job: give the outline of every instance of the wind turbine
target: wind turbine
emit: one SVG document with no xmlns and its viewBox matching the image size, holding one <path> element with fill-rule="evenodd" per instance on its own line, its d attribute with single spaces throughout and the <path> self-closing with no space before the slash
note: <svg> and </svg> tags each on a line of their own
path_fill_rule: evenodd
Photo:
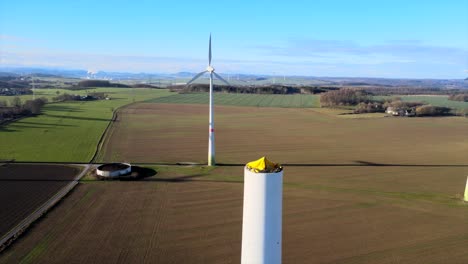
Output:
<svg viewBox="0 0 468 264">
<path fill-rule="evenodd" d="M 32 88 L 33 96 L 33 100 L 35 100 L 35 86 L 34 79 L 35 78 L 31 77 L 32 81 Z"/>
<path fill-rule="evenodd" d="M 216 73 L 214 68 L 211 65 L 212 54 L 211 47 L 211 35 L 210 33 L 209 44 L 208 65 L 205 71 L 199 73 L 192 78 L 186 85 L 190 84 L 200 77 L 206 73 L 210 73 L 209 86 L 209 134 L 208 157 L 208 166 L 215 166 L 215 147 L 214 126 L 214 120 L 213 115 L 214 117 L 213 100 L 213 75 L 218 79 L 225 83 L 225 84 L 230 85 L 229 83 Z"/>
</svg>

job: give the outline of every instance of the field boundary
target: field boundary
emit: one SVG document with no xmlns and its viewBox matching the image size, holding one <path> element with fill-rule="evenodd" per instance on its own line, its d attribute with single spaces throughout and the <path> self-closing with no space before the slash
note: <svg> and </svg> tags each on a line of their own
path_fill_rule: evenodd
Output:
<svg viewBox="0 0 468 264">
<path fill-rule="evenodd" d="M 107 133 L 111 126 L 115 121 L 117 118 L 117 112 L 124 106 L 121 106 L 114 110 L 113 115 L 111 119 L 108 123 L 106 127 L 102 133 L 98 142 L 96 145 L 96 148 L 92 157 L 89 162 L 91 164 L 93 164 L 98 154 L 100 149 L 101 149 Z"/>
<path fill-rule="evenodd" d="M 98 142 L 96 145 L 96 148 L 94 153 L 90 161 L 89 160 L 89 164 L 94 164 L 95 160 L 97 157 L 103 145 L 109 131 L 113 123 L 117 120 L 118 114 L 119 111 L 124 108 L 138 103 L 144 102 L 146 101 L 140 101 L 138 102 L 133 102 L 129 104 L 123 105 L 119 107 L 114 110 L 113 115 L 111 119 L 102 133 Z"/>
<path fill-rule="evenodd" d="M 44 109 L 41 109 L 41 112 L 38 114 L 31 114 L 14 118 L 6 120 L 0 122 L 0 127 L 9 125 L 10 124 L 18 121 L 25 118 L 38 116 L 43 114 L 42 111 Z M 66 102 L 65 100 L 61 100 L 63 101 L 59 101 L 47 102 L 44 106 L 51 104 L 54 104 Z"/>
<path fill-rule="evenodd" d="M 288 108 L 296 108 L 300 109 L 305 108 L 319 108 L 320 104 L 318 95 L 310 94 L 259 94 L 225 93 L 215 93 L 215 105 L 220 106 L 252 107 Z M 200 92 L 195 93 L 180 93 L 152 99 L 148 100 L 148 102 L 153 103 L 179 104 L 207 104 L 209 99 L 208 97 L 208 93 Z"/>
<path fill-rule="evenodd" d="M 87 164 L 83 169 L 69 184 L 64 187 L 27 217 L 21 221 L 18 225 L 13 228 L 0 239 L 0 253 L 6 248 L 15 240 L 32 224 L 38 219 L 45 214 L 53 207 L 64 197 L 79 183 L 79 179 L 88 171 L 91 165 Z"/>
<path fill-rule="evenodd" d="M 113 115 L 111 119 L 102 133 L 100 138 L 97 144 L 96 143 L 96 148 L 94 153 L 91 159 L 88 163 L 90 164 L 94 164 L 97 157 L 105 142 L 105 141 L 108 137 L 108 132 L 110 131 L 113 124 L 117 119 L 119 111 L 120 111 L 125 108 L 135 104 L 149 102 L 154 99 L 148 99 L 150 100 L 146 100 L 135 102 L 130 103 L 119 107 L 114 110 Z"/>
<path fill-rule="evenodd" d="M 25 118 L 30 117 L 35 115 L 28 115 L 26 116 L 22 116 L 6 120 L 0 122 L 0 127 L 2 126 L 6 126 L 10 124 Z"/>
</svg>

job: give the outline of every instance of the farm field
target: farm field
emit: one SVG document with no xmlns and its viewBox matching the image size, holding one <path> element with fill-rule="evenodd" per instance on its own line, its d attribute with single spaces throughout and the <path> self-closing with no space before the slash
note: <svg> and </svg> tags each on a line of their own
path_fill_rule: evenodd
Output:
<svg viewBox="0 0 468 264">
<path fill-rule="evenodd" d="M 220 166 L 213 169 L 204 167 L 156 166 L 157 175 L 137 182 L 110 182 L 82 181 L 62 203 L 34 226 L 25 236 L 10 247 L 0 257 L 0 263 L 169 263 L 236 263 L 240 262 L 243 187 L 242 180 L 243 166 Z M 467 166 L 425 167 L 388 167 L 365 165 L 361 166 L 285 166 L 283 218 L 283 263 L 464 263 L 468 257 L 467 207 L 460 200 L 468 170 Z"/>
<path fill-rule="evenodd" d="M 101 87 L 91 87 L 87 89 L 77 90 L 62 89 L 52 88 L 47 88 L 35 89 L 35 97 L 38 98 L 43 97 L 47 98 L 49 102 L 53 102 L 53 98 L 61 94 L 86 95 L 89 91 L 89 93 L 98 92 L 103 92 L 109 94 L 110 98 L 114 97 L 119 99 L 126 98 L 131 100 L 140 101 L 143 99 L 151 99 L 155 97 L 144 98 L 144 96 L 152 93 L 149 91 L 164 91 L 168 93 L 165 95 L 170 95 L 171 93 L 164 89 L 157 89 L 135 88 L 123 88 Z M 0 95 L 0 101 L 5 101 L 8 103 L 12 101 L 15 97 L 19 97 L 22 102 L 33 99 L 33 94 L 27 94 L 29 95 L 10 96 Z"/>
<path fill-rule="evenodd" d="M 216 105 L 248 106 L 265 107 L 299 108 L 320 107 L 319 96 L 317 95 L 304 95 L 300 94 L 290 95 L 262 94 L 246 94 L 214 93 L 214 101 Z M 193 104 L 208 104 L 209 100 L 209 93 L 191 93 L 189 94 L 175 94 L 170 96 L 153 99 L 151 102 L 158 103 Z"/>
<path fill-rule="evenodd" d="M 0 240 L 8 232 L 52 197 L 60 190 L 76 177 L 80 169 L 77 167 L 53 165 L 36 165 L 14 164 L 4 164 L 0 166 L 0 202 L 0 232 Z"/>
<path fill-rule="evenodd" d="M 52 88 L 44 88 L 38 89 L 36 88 L 34 93 L 36 98 L 44 97 L 44 98 L 48 99 L 49 102 L 52 102 L 52 99 L 58 95 L 66 93 L 71 94 L 75 94 L 84 95 L 86 94 L 86 90 L 72 90 Z M 0 95 L 0 101 L 5 101 L 9 103 L 14 99 L 12 98 L 19 97 L 23 103 L 27 100 L 32 100 L 33 98 L 33 94 L 26 94 L 28 95 L 10 96 Z M 112 93 L 113 92 L 119 92 L 118 89 L 114 88 L 109 89 L 107 88 L 91 88 L 87 90 L 90 92 L 100 92 L 104 90 L 106 90 Z"/>
<path fill-rule="evenodd" d="M 111 100 L 89 101 L 77 101 L 46 104 L 43 109 L 43 114 L 35 117 L 24 118 L 12 123 L 0 127 L 0 160 L 33 161 L 78 162 L 88 162 L 94 154 L 97 144 L 103 132 L 112 118 L 113 112 L 118 107 L 138 101 L 146 100 L 169 94 L 168 90 L 112 88 L 98 88 L 91 91 L 98 92 L 105 92 L 112 98 Z M 79 91 L 80 94 L 86 91 Z"/>
<path fill-rule="evenodd" d="M 49 89 L 35 89 L 35 98 L 39 98 L 42 97 L 47 98 L 49 102 L 52 102 L 52 98 L 56 97 L 57 96 L 57 92 L 60 94 L 66 93 L 71 94 L 84 94 L 85 90 L 78 91 L 74 91 L 62 89 L 51 88 Z M 4 101 L 8 103 L 12 103 L 11 102 L 15 97 L 19 97 L 23 103 L 27 100 L 32 100 L 33 98 L 33 94 L 26 94 L 28 95 L 10 96 L 0 95 L 0 101 Z M 90 91 L 94 91 L 94 89 L 90 89 Z"/>
<path fill-rule="evenodd" d="M 460 117 L 422 118 L 375 118 L 343 118 L 336 115 L 335 111 L 325 111 L 321 109 L 306 108 L 302 109 L 250 107 L 216 106 L 215 122 L 217 162 L 221 164 L 244 164 L 265 155 L 283 164 L 304 164 L 311 165 L 334 164 L 344 165 L 350 164 L 423 165 L 467 165 L 468 139 L 468 119 Z M 105 162 L 118 161 L 149 163 L 168 163 L 187 162 L 206 163 L 207 145 L 208 107 L 204 105 L 149 103 L 138 103 L 125 108 L 118 115 L 118 122 L 114 122 L 97 159 Z"/>
</svg>

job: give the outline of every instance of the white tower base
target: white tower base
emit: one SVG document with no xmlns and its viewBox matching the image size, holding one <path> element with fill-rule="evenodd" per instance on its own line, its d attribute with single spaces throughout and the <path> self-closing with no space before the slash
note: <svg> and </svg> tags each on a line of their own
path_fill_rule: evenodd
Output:
<svg viewBox="0 0 468 264">
<path fill-rule="evenodd" d="M 256 173 L 244 167 L 244 193 L 243 216 L 242 241 L 242 247 L 241 264 L 280 264 L 282 253 L 282 193 L 283 171 L 272 173 Z"/>
</svg>

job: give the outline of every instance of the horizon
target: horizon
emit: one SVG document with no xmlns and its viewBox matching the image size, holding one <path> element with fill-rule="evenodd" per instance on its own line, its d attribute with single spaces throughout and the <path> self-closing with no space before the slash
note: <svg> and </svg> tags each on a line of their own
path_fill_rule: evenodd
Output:
<svg viewBox="0 0 468 264">
<path fill-rule="evenodd" d="M 213 39 L 213 64 L 219 74 L 250 74 L 254 75 L 365 78 L 412 79 L 465 79 L 468 75 L 468 2 L 460 0 L 448 4 L 418 1 L 408 3 L 400 0 L 389 3 L 375 3 L 371 1 L 359 1 L 351 3 L 338 1 L 311 3 L 300 1 L 289 1 L 285 3 L 252 2 L 242 1 L 226 6 L 217 7 L 210 3 L 150 3 L 126 4 L 122 2 L 102 2 L 82 1 L 78 3 L 20 1 L 0 3 L 0 63 L 2 67 L 60 68 L 68 70 L 83 69 L 90 71 L 173 74 L 179 72 L 199 72 L 207 66 L 208 38 L 211 31 Z M 203 15 L 211 8 L 210 16 Z"/>
<path fill-rule="evenodd" d="M 283 77 L 290 78 L 322 79 L 369 79 L 406 80 L 433 80 L 437 81 L 440 80 L 467 81 L 468 77 L 454 78 L 409 78 L 387 77 L 376 77 L 354 76 L 325 76 L 303 75 L 284 75 L 262 74 L 240 73 L 218 73 L 223 76 L 228 75 L 232 77 L 236 75 L 243 76 L 279 78 Z M 34 66 L 30 67 L 26 66 L 0 66 L 0 73 L 8 73 L 22 75 L 47 74 L 56 75 L 62 77 L 70 77 L 69 75 L 57 73 L 55 74 L 49 72 L 71 72 L 80 71 L 85 72 L 89 71 L 85 69 L 73 68 L 38 66 Z M 92 75 L 95 76 L 102 74 L 145 75 L 159 75 L 163 78 L 172 77 L 179 74 L 188 74 L 195 75 L 198 73 L 194 71 L 184 71 L 164 73 L 162 72 L 143 72 L 109 71 L 102 70 L 102 71 L 93 72 Z M 93 80 L 102 80 L 102 77 L 94 77 Z M 187 76 L 188 80 L 194 76 Z M 82 78 L 81 76 L 76 78 Z"/>
</svg>

